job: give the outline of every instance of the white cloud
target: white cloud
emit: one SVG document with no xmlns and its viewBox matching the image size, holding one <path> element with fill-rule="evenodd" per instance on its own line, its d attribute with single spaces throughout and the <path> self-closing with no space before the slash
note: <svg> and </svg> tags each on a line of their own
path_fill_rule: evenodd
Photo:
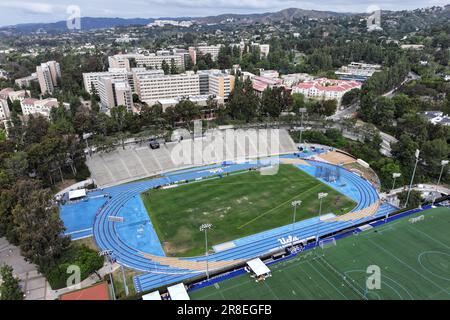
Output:
<svg viewBox="0 0 450 320">
<path fill-rule="evenodd" d="M 5 2 L 0 2 L 0 7 L 3 7 L 13 9 L 17 9 L 23 12 L 34 14 L 50 14 L 55 13 L 59 8 L 60 10 L 60 6 L 54 5 L 47 3 L 42 3 L 18 1 L 7 1 Z"/>
</svg>

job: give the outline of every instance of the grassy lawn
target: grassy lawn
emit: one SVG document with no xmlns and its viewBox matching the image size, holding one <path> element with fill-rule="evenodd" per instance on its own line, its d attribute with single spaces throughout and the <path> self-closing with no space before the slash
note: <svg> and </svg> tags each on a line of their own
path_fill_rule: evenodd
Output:
<svg viewBox="0 0 450 320">
<path fill-rule="evenodd" d="M 330 195 L 324 199 L 322 213 L 333 213 L 338 215 L 349 211 L 356 205 L 353 201 L 295 167 L 291 165 L 281 165 L 278 174 L 270 176 L 263 176 L 257 171 L 251 171 L 184 185 L 169 189 L 158 189 L 142 194 L 142 197 L 155 229 L 167 255 L 178 256 L 187 256 L 200 255 L 204 253 L 204 234 L 198 230 L 201 223 L 211 223 L 215 226 L 208 234 L 210 245 L 218 244 L 288 224 L 292 222 L 292 212 L 291 201 L 296 200 L 303 200 L 302 206 L 297 209 L 297 221 L 312 217 L 317 215 L 319 206 L 317 196 L 318 192 L 326 192 Z"/>
<path fill-rule="evenodd" d="M 450 222 L 450 208 L 438 208 L 416 214 L 412 217 L 424 215 L 424 219 L 415 223 L 410 222 L 410 217 L 406 217 L 357 235 L 338 240 L 335 246 L 307 251 L 293 259 L 281 262 L 270 266 L 273 276 L 258 284 L 246 274 L 190 293 L 190 298 L 199 300 L 212 299 L 322 299 L 361 300 L 365 298 L 371 300 L 385 299 L 392 300 L 450 299 L 450 238 L 448 234 L 448 226 Z M 380 287 L 366 289 L 366 282 L 369 275 L 367 271 L 369 266 L 378 266 L 380 271 Z"/>
</svg>

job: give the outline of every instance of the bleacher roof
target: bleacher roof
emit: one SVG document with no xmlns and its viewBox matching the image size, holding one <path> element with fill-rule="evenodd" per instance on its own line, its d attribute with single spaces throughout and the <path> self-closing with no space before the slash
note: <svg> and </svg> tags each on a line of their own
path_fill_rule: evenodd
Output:
<svg viewBox="0 0 450 320">
<path fill-rule="evenodd" d="M 161 296 L 159 292 L 160 291 L 156 291 L 149 293 L 142 296 L 142 300 L 162 300 Z"/>
<path fill-rule="evenodd" d="M 170 296 L 171 298 L 171 300 L 190 300 L 190 298 L 187 292 L 183 283 L 180 283 L 178 284 L 167 288 Z"/>
<path fill-rule="evenodd" d="M 246 262 L 248 263 L 247 264 L 256 275 L 257 276 L 263 275 L 267 274 L 271 272 L 269 268 L 258 258 Z"/>
</svg>

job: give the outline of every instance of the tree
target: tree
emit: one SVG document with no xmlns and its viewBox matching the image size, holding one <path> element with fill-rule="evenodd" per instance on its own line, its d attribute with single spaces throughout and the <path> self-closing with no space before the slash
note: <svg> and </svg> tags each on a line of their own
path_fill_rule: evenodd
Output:
<svg viewBox="0 0 450 320">
<path fill-rule="evenodd" d="M 262 115 L 266 115 L 274 118 L 278 118 L 282 112 L 288 110 L 291 105 L 292 107 L 292 97 L 285 92 L 284 88 L 278 87 L 272 88 L 268 87 L 263 93 L 261 101 L 261 109 Z"/>
<path fill-rule="evenodd" d="M 177 74 L 178 72 L 178 70 L 175 64 L 175 62 L 173 58 L 172 57 L 170 64 L 170 74 Z"/>
<path fill-rule="evenodd" d="M 230 93 L 229 99 L 226 105 L 227 106 L 227 110 L 232 119 L 238 120 L 242 120 L 248 122 L 254 119 L 258 114 L 259 109 L 260 105 L 260 101 L 259 97 L 255 95 L 252 85 L 251 81 L 248 79 L 243 83 L 239 80 L 235 82 L 235 87 L 232 93 Z"/>
<path fill-rule="evenodd" d="M 199 106 L 195 103 L 191 101 L 188 99 L 182 99 L 174 106 L 174 111 L 176 115 L 179 120 L 183 121 L 187 129 L 191 132 L 193 131 L 192 121 L 200 117 L 201 116 L 201 112 Z"/>
<path fill-rule="evenodd" d="M 24 294 L 22 291 L 19 280 L 18 278 L 14 277 L 13 272 L 13 268 L 8 265 L 0 266 L 0 300 L 23 300 Z"/>
<path fill-rule="evenodd" d="M 344 106 L 348 106 L 354 103 L 358 100 L 360 96 L 361 90 L 357 88 L 356 88 L 347 92 L 343 95 L 341 104 Z"/>
<path fill-rule="evenodd" d="M 294 93 L 292 94 L 293 104 L 293 110 L 295 113 L 299 113 L 299 109 L 305 107 L 305 102 L 304 95 L 300 93 Z"/>
<path fill-rule="evenodd" d="M 421 192 L 416 190 L 411 190 L 410 196 L 408 202 L 408 208 L 415 208 L 420 206 L 422 202 L 422 199 Z M 402 206 L 406 204 L 406 202 L 408 191 L 406 190 L 398 194 L 398 198 L 400 203 Z"/>
<path fill-rule="evenodd" d="M 126 115 L 128 112 L 125 106 L 119 106 L 111 108 L 110 112 L 111 116 L 111 119 L 117 132 L 119 132 L 121 138 L 122 144 L 123 149 L 125 149 L 124 141 L 125 137 L 124 134 L 124 130 L 126 126 Z"/>
<path fill-rule="evenodd" d="M 27 260 L 38 265 L 40 270 L 42 271 L 55 266 L 63 251 L 67 248 L 70 243 L 70 239 L 63 235 L 64 227 L 62 222 L 59 217 L 59 208 L 52 203 L 52 193 L 48 190 L 40 189 L 29 191 L 27 195 L 22 195 L 12 212 L 17 232 L 19 236 L 20 248 L 23 255 Z"/>
<path fill-rule="evenodd" d="M 163 60 L 161 65 L 161 69 L 163 70 L 165 75 L 168 75 L 170 72 L 170 67 L 168 63 L 167 64 L 166 60 Z"/>
</svg>

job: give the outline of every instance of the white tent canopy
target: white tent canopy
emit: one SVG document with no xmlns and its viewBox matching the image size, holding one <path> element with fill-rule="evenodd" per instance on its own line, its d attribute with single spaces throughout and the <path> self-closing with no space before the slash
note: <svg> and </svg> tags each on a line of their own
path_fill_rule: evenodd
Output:
<svg viewBox="0 0 450 320">
<path fill-rule="evenodd" d="M 190 300 L 190 298 L 187 292 L 183 283 L 180 283 L 178 284 L 167 288 L 170 296 L 171 298 L 171 300 Z"/>
<path fill-rule="evenodd" d="M 69 191 L 69 200 L 77 199 L 81 198 L 86 197 L 86 189 L 77 189 L 79 190 L 75 190 Z"/>
<path fill-rule="evenodd" d="M 142 300 L 162 300 L 161 296 L 159 292 L 160 291 L 156 291 L 152 292 L 142 296 Z"/>
<path fill-rule="evenodd" d="M 269 268 L 258 258 L 246 262 L 248 263 L 247 264 L 250 268 L 256 275 L 257 276 L 259 276 L 267 274 L 271 272 Z"/>
</svg>

